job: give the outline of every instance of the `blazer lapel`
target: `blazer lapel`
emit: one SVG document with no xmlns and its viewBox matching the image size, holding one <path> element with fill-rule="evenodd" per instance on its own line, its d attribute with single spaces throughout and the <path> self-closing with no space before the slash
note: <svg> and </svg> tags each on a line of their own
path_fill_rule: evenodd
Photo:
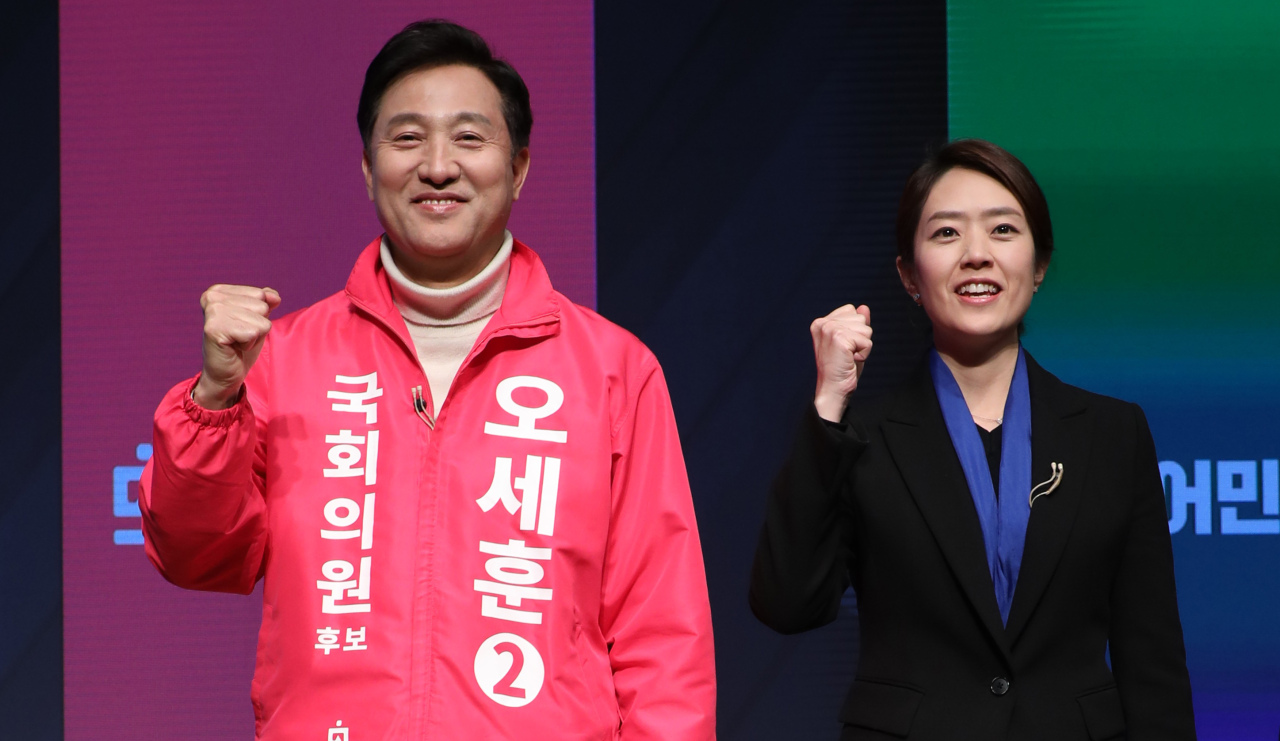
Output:
<svg viewBox="0 0 1280 741">
<path fill-rule="evenodd" d="M 1033 613 L 1049 582 L 1067 543 L 1083 494 L 1089 454 L 1088 411 L 1079 398 L 1069 393 L 1068 387 L 1036 364 L 1028 354 L 1027 358 L 1032 410 L 1032 481 L 1034 486 L 1050 478 L 1053 462 L 1063 465 L 1061 481 L 1051 494 L 1037 498 L 1030 512 L 1021 566 L 1006 631 L 1010 645 L 1014 644 Z"/>
<path fill-rule="evenodd" d="M 927 365 L 923 365 L 894 403 L 882 426 L 888 449 L 955 576 L 993 640 L 1007 657 L 1009 651 L 986 558 L 982 531 L 963 472 L 943 420 Z"/>
</svg>

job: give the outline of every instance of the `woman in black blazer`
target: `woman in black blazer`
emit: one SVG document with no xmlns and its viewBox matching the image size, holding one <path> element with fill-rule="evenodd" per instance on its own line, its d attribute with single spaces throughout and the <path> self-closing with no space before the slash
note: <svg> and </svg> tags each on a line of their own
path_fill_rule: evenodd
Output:
<svg viewBox="0 0 1280 741">
<path fill-rule="evenodd" d="M 1047 203 L 1025 165 L 1001 148 L 980 140 L 959 140 L 929 158 L 908 180 L 898 212 L 898 268 L 904 286 L 931 320 L 935 349 L 897 393 L 873 402 L 854 393 L 871 348 L 870 309 L 844 306 L 811 325 L 818 370 L 817 389 L 789 458 L 774 484 L 753 568 L 749 603 L 759 620 L 784 634 L 807 630 L 834 621 L 843 591 L 852 584 L 858 598 L 862 644 L 857 676 L 841 711 L 842 739 L 1073 741 L 1194 739 L 1195 731 L 1162 487 L 1150 431 L 1138 406 L 1068 386 L 1038 366 L 1019 344 L 1020 324 L 1046 272 L 1053 246 Z"/>
</svg>

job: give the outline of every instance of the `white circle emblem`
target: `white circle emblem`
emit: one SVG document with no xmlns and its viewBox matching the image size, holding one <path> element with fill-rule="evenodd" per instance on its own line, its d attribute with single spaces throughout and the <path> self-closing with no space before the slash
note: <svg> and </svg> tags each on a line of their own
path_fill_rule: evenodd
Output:
<svg viewBox="0 0 1280 741">
<path fill-rule="evenodd" d="M 522 707 L 532 702 L 541 690 L 545 677 L 544 663 L 536 648 L 526 639 L 512 633 L 500 633 L 490 637 L 481 644 L 475 657 L 474 670 L 478 685 L 487 696 L 495 702 L 506 707 Z"/>
</svg>

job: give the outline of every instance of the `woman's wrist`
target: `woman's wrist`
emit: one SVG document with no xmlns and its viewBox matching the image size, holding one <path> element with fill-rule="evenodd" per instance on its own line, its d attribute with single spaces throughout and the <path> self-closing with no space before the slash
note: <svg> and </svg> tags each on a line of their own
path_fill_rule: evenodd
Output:
<svg viewBox="0 0 1280 741">
<path fill-rule="evenodd" d="M 819 389 L 815 396 L 814 403 L 815 409 L 820 417 L 830 422 L 839 423 L 847 406 L 847 395 L 839 393 L 832 393 Z"/>
</svg>

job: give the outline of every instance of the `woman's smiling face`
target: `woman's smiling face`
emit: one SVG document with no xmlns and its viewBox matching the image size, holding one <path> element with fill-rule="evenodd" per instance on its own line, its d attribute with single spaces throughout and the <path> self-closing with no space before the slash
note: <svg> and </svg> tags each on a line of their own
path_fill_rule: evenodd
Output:
<svg viewBox="0 0 1280 741">
<path fill-rule="evenodd" d="M 1022 205 L 1009 190 L 987 175 L 969 169 L 954 168 L 939 177 L 925 202 L 915 234 L 914 265 L 898 260 L 899 273 L 909 293 L 920 294 L 919 301 L 933 324 L 935 344 L 973 349 L 1010 340 L 1016 341 L 1018 328 L 1029 307 L 1035 289 L 1043 279 L 1046 265 L 1036 265 L 1036 250 Z"/>
</svg>

